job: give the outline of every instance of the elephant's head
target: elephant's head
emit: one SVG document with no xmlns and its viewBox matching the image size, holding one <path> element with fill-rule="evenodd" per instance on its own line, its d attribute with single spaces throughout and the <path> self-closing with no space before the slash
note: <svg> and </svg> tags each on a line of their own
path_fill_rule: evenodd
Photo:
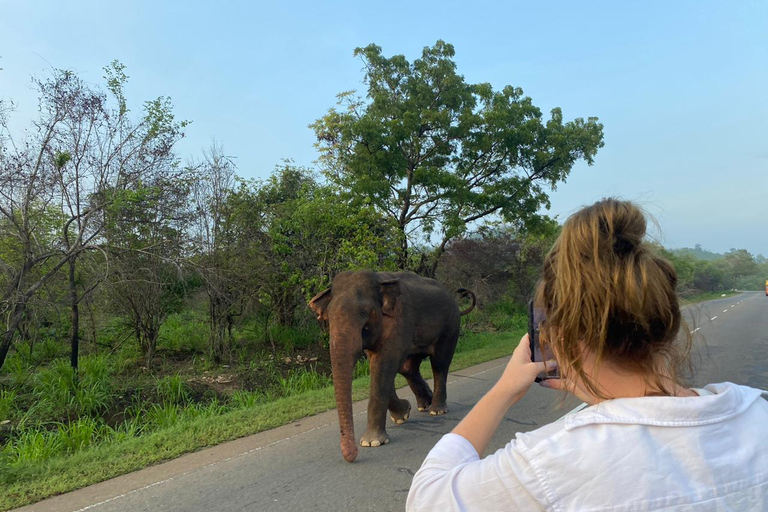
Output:
<svg viewBox="0 0 768 512">
<path fill-rule="evenodd" d="M 319 322 L 328 326 L 330 337 L 330 349 L 335 397 L 337 405 L 341 436 L 341 449 L 344 458 L 350 462 L 355 460 L 358 452 L 353 423 L 351 385 L 354 367 L 357 359 L 363 349 L 375 349 L 377 343 L 392 327 L 400 293 L 400 288 L 398 279 L 380 281 L 376 273 L 362 271 L 360 272 L 347 272 L 340 274 L 333 280 L 332 287 L 316 295 L 309 303 L 310 308 L 316 313 Z"/>
</svg>

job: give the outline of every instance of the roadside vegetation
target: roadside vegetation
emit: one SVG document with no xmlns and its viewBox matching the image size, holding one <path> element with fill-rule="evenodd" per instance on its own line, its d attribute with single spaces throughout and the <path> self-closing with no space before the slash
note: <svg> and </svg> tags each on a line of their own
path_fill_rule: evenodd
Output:
<svg viewBox="0 0 768 512">
<path fill-rule="evenodd" d="M 452 45 L 439 41 L 411 63 L 402 56 L 385 57 L 375 44 L 355 51 L 366 63 L 364 94 L 342 93 L 336 107 L 314 122 L 321 167 L 309 170 L 284 161 L 264 181 L 245 180 L 218 142 L 195 157 L 176 153 L 176 144 L 192 126 L 176 118 L 170 100 L 161 96 L 136 106 L 125 96 L 127 69 L 116 61 L 106 67 L 103 88 L 84 81 L 71 71 L 59 70 L 33 81 L 40 98 L 39 114 L 20 135 L 11 131 L 12 105 L 0 99 L 0 482 L 0 508 L 9 509 L 230 439 L 256 432 L 334 407 L 327 339 L 305 304 L 340 272 L 354 269 L 407 270 L 438 279 L 450 288 L 470 288 L 478 297 L 478 309 L 462 319 L 463 330 L 453 370 L 510 353 L 526 326 L 525 308 L 544 256 L 558 233 L 558 222 L 539 213 L 548 203 L 547 191 L 566 180 L 575 162 L 592 162 L 603 143 L 602 125 L 593 117 L 566 120 L 557 107 L 546 117 L 519 88 L 467 83 L 456 70 Z M 759 289 L 768 271 L 766 260 L 739 250 L 708 260 L 658 247 L 679 268 L 681 293 L 687 297 L 733 289 Z M 367 362 L 361 358 L 355 370 L 354 398 L 364 399 L 368 389 Z"/>
</svg>

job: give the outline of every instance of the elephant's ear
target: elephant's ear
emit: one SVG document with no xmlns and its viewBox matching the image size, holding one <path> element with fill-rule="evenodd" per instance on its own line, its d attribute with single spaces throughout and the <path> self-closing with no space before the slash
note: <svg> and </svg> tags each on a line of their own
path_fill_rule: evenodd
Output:
<svg viewBox="0 0 768 512">
<path fill-rule="evenodd" d="M 387 316 L 394 316 L 395 314 L 394 310 L 401 292 L 400 288 L 399 279 L 394 279 L 385 281 L 380 282 L 382 299 L 382 313 Z"/>
<path fill-rule="evenodd" d="M 327 311 L 327 307 L 332 297 L 331 288 L 328 288 L 311 299 L 308 306 L 317 314 L 317 319 L 321 325 L 326 325 L 328 320 Z"/>
</svg>

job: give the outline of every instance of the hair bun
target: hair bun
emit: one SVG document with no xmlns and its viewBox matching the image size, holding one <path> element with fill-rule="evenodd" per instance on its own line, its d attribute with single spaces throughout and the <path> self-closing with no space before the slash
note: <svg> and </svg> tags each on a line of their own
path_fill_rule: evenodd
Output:
<svg viewBox="0 0 768 512">
<path fill-rule="evenodd" d="M 646 220 L 642 210 L 632 203 L 609 198 L 597 203 L 601 217 L 601 225 L 615 254 L 621 256 L 632 253 L 639 248 L 646 233 Z"/>
<path fill-rule="evenodd" d="M 626 237 L 620 234 L 615 235 L 615 240 L 613 244 L 613 248 L 614 252 L 618 255 L 623 255 L 631 253 L 635 248 L 638 244 Z"/>
</svg>

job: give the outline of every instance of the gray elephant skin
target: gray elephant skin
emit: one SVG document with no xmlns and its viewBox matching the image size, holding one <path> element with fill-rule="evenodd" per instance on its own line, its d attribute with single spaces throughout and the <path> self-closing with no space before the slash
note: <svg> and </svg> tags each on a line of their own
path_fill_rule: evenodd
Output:
<svg viewBox="0 0 768 512">
<path fill-rule="evenodd" d="M 315 296 L 309 303 L 321 325 L 327 325 L 330 336 L 330 350 L 334 389 L 340 425 L 342 456 L 349 462 L 355 461 L 358 453 L 353 424 L 351 388 L 354 366 L 363 350 L 370 361 L 371 386 L 368 407 L 367 429 L 359 441 L 362 446 L 380 446 L 390 442 L 385 427 L 387 409 L 395 423 L 402 423 L 409 418 L 411 406 L 407 400 L 398 398 L 394 382 L 397 372 L 404 376 L 416 397 L 418 409 L 436 415 L 448 412 L 446 401 L 446 383 L 448 371 L 459 337 L 460 317 L 473 309 L 476 301 L 473 293 L 462 288 L 456 292 L 471 299 L 473 304 L 464 311 L 460 311 L 453 294 L 439 282 L 407 272 L 392 273 L 365 271 L 340 272 L 333 280 L 332 286 Z M 434 380 L 434 394 L 418 371 L 420 364 L 426 357 L 430 358 Z"/>
</svg>

